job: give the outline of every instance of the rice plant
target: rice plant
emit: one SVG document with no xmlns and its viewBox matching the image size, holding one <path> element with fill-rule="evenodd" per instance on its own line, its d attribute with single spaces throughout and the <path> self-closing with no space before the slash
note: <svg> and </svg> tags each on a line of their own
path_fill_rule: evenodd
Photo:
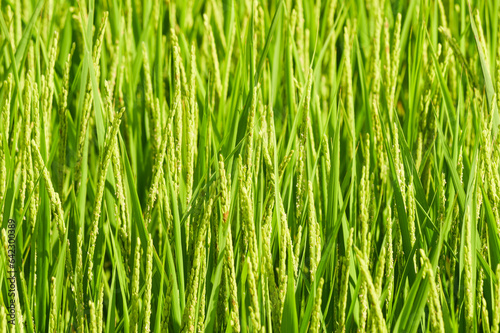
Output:
<svg viewBox="0 0 500 333">
<path fill-rule="evenodd" d="M 399 332 L 500 332 L 500 4 L 499 0 L 342 1 L 338 0 L 177 0 L 112 1 L 12 0 L 0 2 L 0 332 Z"/>
</svg>

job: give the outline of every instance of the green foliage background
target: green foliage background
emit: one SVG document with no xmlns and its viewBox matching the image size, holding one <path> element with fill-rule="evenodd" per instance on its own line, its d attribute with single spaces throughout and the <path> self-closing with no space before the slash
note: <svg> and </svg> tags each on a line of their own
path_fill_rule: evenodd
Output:
<svg viewBox="0 0 500 333">
<path fill-rule="evenodd" d="M 500 153 L 498 135 L 500 94 L 500 1 L 431 0 L 395 1 L 286 0 L 282 1 L 149 0 L 63 1 L 10 0 L 0 2 L 0 195 L 2 246 L 0 253 L 0 332 L 192 332 L 196 331 L 291 332 L 401 332 L 500 332 Z M 10 264 L 15 247 L 16 293 L 10 294 Z M 9 219 L 16 220 L 15 246 L 9 246 Z"/>
</svg>

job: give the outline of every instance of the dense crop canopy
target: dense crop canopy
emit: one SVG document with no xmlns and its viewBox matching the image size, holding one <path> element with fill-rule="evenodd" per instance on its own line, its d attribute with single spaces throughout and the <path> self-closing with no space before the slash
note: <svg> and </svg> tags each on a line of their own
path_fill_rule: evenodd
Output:
<svg viewBox="0 0 500 333">
<path fill-rule="evenodd" d="M 339 0 L 107 0 L 0 0 L 0 332 L 13 332 L 369 332 L 500 332 L 500 0 L 343 1 Z"/>
</svg>

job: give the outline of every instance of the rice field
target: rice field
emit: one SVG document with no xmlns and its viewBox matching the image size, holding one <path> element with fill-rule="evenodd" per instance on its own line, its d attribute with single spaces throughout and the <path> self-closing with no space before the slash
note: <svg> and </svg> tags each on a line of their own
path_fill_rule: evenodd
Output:
<svg viewBox="0 0 500 333">
<path fill-rule="evenodd" d="M 500 332 L 500 319 L 500 0 L 467 0 L 365 1 L 319 0 L 106 0 L 0 0 L 0 332 L 128 332 Z"/>
</svg>

